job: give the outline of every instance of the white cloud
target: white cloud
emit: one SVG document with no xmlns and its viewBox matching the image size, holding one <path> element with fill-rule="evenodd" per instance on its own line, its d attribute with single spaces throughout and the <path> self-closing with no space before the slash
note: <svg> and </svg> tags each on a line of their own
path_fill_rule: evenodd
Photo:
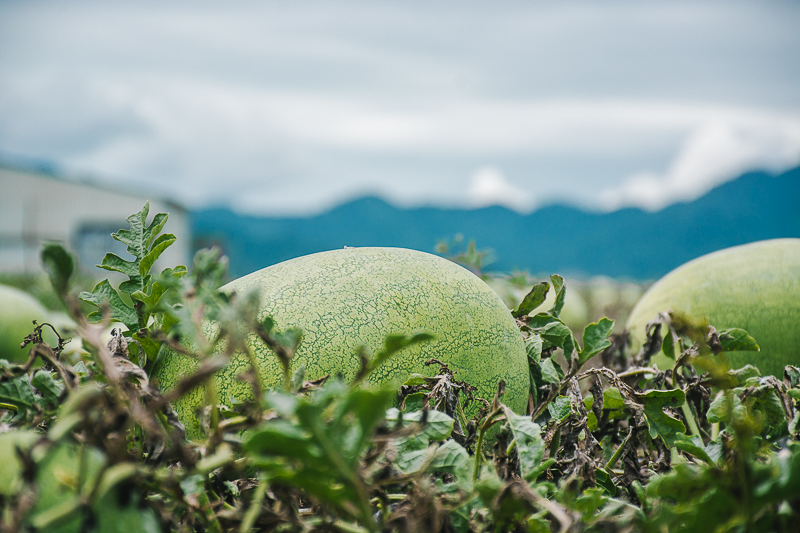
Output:
<svg viewBox="0 0 800 533">
<path fill-rule="evenodd" d="M 701 123 L 693 130 L 674 159 L 664 173 L 640 173 L 632 176 L 619 187 L 605 190 L 601 195 L 603 205 L 608 211 L 631 205 L 654 211 L 676 202 L 693 200 L 715 187 L 748 171 L 759 170 L 778 172 L 800 163 L 800 121 L 761 118 L 757 120 L 739 122 L 720 120 L 713 120 Z"/>
<path fill-rule="evenodd" d="M 532 202 L 532 195 L 516 186 L 509 181 L 500 169 L 490 166 L 486 166 L 478 169 L 472 174 L 468 191 L 469 201 L 473 207 L 481 207 L 491 205 L 502 205 L 521 212 L 530 210 Z"/>
<path fill-rule="evenodd" d="M 605 206 L 644 205 L 655 208 L 672 199 L 687 199 L 753 165 L 790 165 L 797 146 L 790 131 L 800 122 L 797 71 L 792 70 L 799 41 L 800 4 L 670 2 L 637 4 L 624 0 L 598 5 L 592 2 L 471 4 L 455 10 L 446 3 L 357 1 L 266 3 L 245 0 L 233 6 L 187 2 L 177 4 L 72 2 L 0 3 L 0 147 L 0 151 L 47 159 L 69 170 L 169 193 L 191 205 L 222 202 L 270 212 L 310 212 L 364 191 L 378 191 L 394 202 L 467 206 L 500 203 L 524 211 L 535 203 L 527 191 L 536 191 L 536 204 L 559 200 L 597 208 L 603 188 Z M 689 139 L 673 165 L 662 172 L 632 176 L 623 187 L 623 178 L 641 169 L 657 170 L 683 138 Z M 478 172 L 470 187 L 463 184 L 472 169 L 488 160 L 514 178 L 512 185 L 499 170 Z"/>
</svg>

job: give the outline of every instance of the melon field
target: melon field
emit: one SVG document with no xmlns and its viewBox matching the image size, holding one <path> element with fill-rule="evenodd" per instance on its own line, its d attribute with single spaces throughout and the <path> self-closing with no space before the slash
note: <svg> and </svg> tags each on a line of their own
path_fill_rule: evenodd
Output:
<svg viewBox="0 0 800 533">
<path fill-rule="evenodd" d="M 659 282 L 655 287 L 673 287 L 642 320 L 637 313 L 653 300 L 640 285 L 609 280 L 566 280 L 557 274 L 492 276 L 482 271 L 480 252 L 431 254 L 390 248 L 344 249 L 294 259 L 233 281 L 227 278 L 227 259 L 214 249 L 198 251 L 191 265 L 154 270 L 155 261 L 173 242 L 164 212 L 151 216 L 147 205 L 112 236 L 127 246 L 128 260 L 109 252 L 98 267 L 117 276 L 86 287 L 71 252 L 59 244 L 44 244 L 40 256 L 51 287 L 37 292 L 49 309 L 24 293 L 0 304 L 4 350 L 0 359 L 0 532 L 524 532 L 795 532 L 800 522 L 800 350 L 795 342 L 798 325 L 796 262 L 760 261 L 750 279 L 764 281 L 772 268 L 782 268 L 766 290 L 737 294 L 723 306 L 756 305 L 746 327 L 736 321 L 714 324 L 714 293 L 722 299 L 724 283 L 705 293 L 682 294 L 719 280 L 706 270 L 687 283 Z M 712 311 L 692 317 L 700 300 Z"/>
</svg>

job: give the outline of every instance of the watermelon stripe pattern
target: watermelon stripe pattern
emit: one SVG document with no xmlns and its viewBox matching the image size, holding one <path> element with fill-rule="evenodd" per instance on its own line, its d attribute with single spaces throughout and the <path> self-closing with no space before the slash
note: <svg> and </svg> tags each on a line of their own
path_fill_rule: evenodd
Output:
<svg viewBox="0 0 800 533">
<path fill-rule="evenodd" d="M 424 362 L 432 358 L 440 359 L 456 372 L 456 377 L 478 387 L 478 395 L 491 401 L 501 378 L 507 382 L 505 403 L 518 413 L 525 412 L 528 392 L 528 365 L 521 335 L 509 310 L 490 287 L 463 267 L 435 255 L 400 248 L 347 248 L 300 257 L 269 267 L 238 279 L 222 288 L 226 293 L 258 291 L 261 303 L 259 320 L 271 315 L 278 329 L 297 327 L 303 330 L 303 340 L 292 362 L 293 370 L 306 365 L 306 380 L 328 375 L 352 378 L 360 367 L 356 349 L 363 345 L 375 352 L 381 347 L 384 337 L 391 334 L 432 333 L 436 339 L 408 347 L 392 357 L 369 378 L 373 382 L 393 382 L 399 385 L 412 373 L 432 374 L 438 367 L 425 367 Z M 250 386 L 235 378 L 249 368 L 247 357 L 238 353 L 214 379 L 222 403 L 250 397 Z M 249 340 L 260 366 L 259 371 L 265 387 L 281 388 L 282 372 L 278 360 L 264 344 L 254 337 Z M 169 360 L 157 370 L 156 378 L 163 390 L 170 390 L 181 376 L 192 370 L 192 360 L 171 353 Z M 197 435 L 194 411 L 202 402 L 204 392 L 198 389 L 177 403 L 176 408 L 189 429 L 190 436 Z M 479 407 L 476 401 L 467 411 L 468 416 L 476 414 Z"/>
<path fill-rule="evenodd" d="M 726 354 L 727 363 L 734 369 L 750 363 L 759 368 L 763 376 L 769 374 L 782 378 L 785 365 L 800 365 L 800 239 L 773 239 L 725 249 L 706 255 L 687 263 L 668 274 L 649 289 L 633 309 L 626 327 L 631 331 L 633 341 L 640 345 L 644 338 L 646 323 L 656 318 L 659 312 L 670 310 L 682 313 L 696 320 L 710 323 L 718 329 L 739 328 L 746 330 L 760 346 L 760 352 L 733 352 Z M 674 362 L 661 355 L 653 360 L 663 369 L 673 366 Z"/>
</svg>

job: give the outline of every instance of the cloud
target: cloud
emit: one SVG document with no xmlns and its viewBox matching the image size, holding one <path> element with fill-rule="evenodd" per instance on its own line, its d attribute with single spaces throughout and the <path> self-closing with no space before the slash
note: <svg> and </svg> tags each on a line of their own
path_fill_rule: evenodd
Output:
<svg viewBox="0 0 800 533">
<path fill-rule="evenodd" d="M 676 202 L 693 200 L 719 185 L 748 171 L 759 170 L 778 172 L 800 163 L 800 121 L 773 119 L 762 117 L 750 117 L 749 121 L 740 122 L 713 120 L 699 124 L 691 133 L 664 173 L 641 173 L 631 176 L 619 187 L 606 190 L 600 196 L 604 209 L 611 210 L 629 206 L 637 206 L 653 212 Z"/>
<path fill-rule="evenodd" d="M 529 211 L 532 205 L 532 195 L 516 186 L 509 181 L 500 169 L 490 166 L 486 166 L 478 169 L 472 174 L 468 191 L 468 196 L 470 203 L 473 207 L 482 207 L 490 205 L 502 205 L 521 212 Z"/>
<path fill-rule="evenodd" d="M 797 72 L 791 69 L 799 42 L 800 3 L 764 6 L 758 2 L 634 4 L 626 0 L 600 5 L 591 2 L 471 4 L 460 10 L 444 4 L 415 1 L 393 4 L 350 0 L 319 4 L 300 0 L 286 5 L 245 0 L 234 7 L 188 2 L 173 4 L 72 2 L 67 7 L 55 2 L 0 4 L 0 151 L 50 160 L 74 173 L 101 176 L 103 181 L 167 193 L 187 204 L 226 203 L 272 214 L 311 212 L 365 191 L 375 191 L 402 205 L 483 205 L 496 202 L 520 210 L 555 200 L 597 207 L 604 188 L 604 206 L 641 205 L 657 208 L 666 199 L 688 198 L 754 164 L 793 162 L 792 124 L 800 122 Z M 486 162 L 494 164 L 494 174 L 483 168 L 466 187 L 463 178 Z M 662 163 L 677 152 L 673 166 Z"/>
</svg>

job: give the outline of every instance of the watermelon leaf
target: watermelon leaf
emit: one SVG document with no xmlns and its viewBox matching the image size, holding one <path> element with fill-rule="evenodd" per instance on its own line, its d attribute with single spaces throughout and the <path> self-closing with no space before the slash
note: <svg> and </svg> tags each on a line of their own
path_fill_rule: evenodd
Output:
<svg viewBox="0 0 800 533">
<path fill-rule="evenodd" d="M 555 301 L 548 313 L 558 319 L 565 303 L 566 287 L 564 278 L 559 275 L 555 274 L 551 276 L 551 282 L 556 293 Z"/>
<path fill-rule="evenodd" d="M 150 225 L 146 225 L 150 202 L 146 202 L 141 211 L 126 218 L 131 229 L 121 229 L 110 236 L 127 246 L 127 250 L 135 259 L 127 260 L 113 253 L 107 253 L 98 267 L 105 270 L 122 273 L 129 278 L 119 285 L 119 291 L 128 295 L 136 304 L 132 307 L 125 303 L 118 291 L 112 287 L 108 280 L 101 281 L 90 293 L 84 291 L 78 297 L 101 308 L 107 302 L 111 309 L 111 318 L 124 323 L 131 333 L 147 327 L 158 303 L 171 285 L 163 282 L 170 276 L 182 276 L 185 271 L 185 267 L 164 270 L 155 284 L 150 273 L 156 259 L 177 239 L 171 234 L 158 235 L 168 220 L 168 214 L 162 213 L 155 215 Z M 152 359 L 157 355 L 159 347 L 152 345 L 146 349 L 148 358 Z M 98 321 L 102 318 L 100 313 L 96 312 L 89 315 L 90 320 Z"/>
<path fill-rule="evenodd" d="M 541 305 L 545 300 L 550 287 L 549 283 L 545 282 L 540 282 L 532 288 L 519 305 L 512 313 L 513 316 L 517 318 L 526 316 Z"/>
<path fill-rule="evenodd" d="M 583 335 L 583 347 L 579 353 L 579 363 L 581 365 L 593 356 L 608 348 L 612 343 L 607 339 L 613 329 L 614 321 L 605 317 L 595 323 L 591 323 L 585 327 Z"/>
<path fill-rule="evenodd" d="M 674 390 L 651 390 L 645 393 L 636 394 L 637 400 L 644 405 L 644 415 L 649 429 L 649 433 L 652 439 L 660 437 L 668 447 L 674 446 L 679 437 L 686 433 L 686 427 L 681 421 L 666 413 L 663 408 L 668 407 L 679 409 L 685 401 L 685 393 L 679 389 Z"/>
<path fill-rule="evenodd" d="M 760 351 L 760 348 L 755 339 L 748 334 L 745 330 L 737 328 L 731 328 L 719 332 L 719 340 L 723 351 L 727 352 L 734 351 Z"/>
<path fill-rule="evenodd" d="M 505 406 L 503 406 L 507 421 L 513 435 L 520 461 L 520 467 L 522 471 L 522 477 L 529 481 L 535 481 L 534 474 L 540 473 L 538 469 L 544 455 L 545 449 L 545 444 L 541 436 L 541 427 L 536 423 L 531 420 L 530 416 L 522 415 L 518 415 Z"/>
<path fill-rule="evenodd" d="M 44 243 L 40 257 L 50 279 L 51 283 L 57 294 L 63 297 L 66 293 L 69 285 L 70 280 L 75 270 L 75 260 L 72 254 L 65 249 L 61 244 L 55 243 Z"/>
<path fill-rule="evenodd" d="M 99 307 L 105 304 L 109 305 L 110 315 L 111 319 L 121 322 L 130 330 L 137 330 L 139 318 L 135 310 L 124 302 L 116 290 L 111 286 L 110 282 L 106 279 L 97 284 L 90 292 L 83 291 L 79 296 L 81 300 L 94 304 Z M 102 320 L 102 312 L 96 311 L 90 314 L 87 318 L 96 322 Z"/>
</svg>

